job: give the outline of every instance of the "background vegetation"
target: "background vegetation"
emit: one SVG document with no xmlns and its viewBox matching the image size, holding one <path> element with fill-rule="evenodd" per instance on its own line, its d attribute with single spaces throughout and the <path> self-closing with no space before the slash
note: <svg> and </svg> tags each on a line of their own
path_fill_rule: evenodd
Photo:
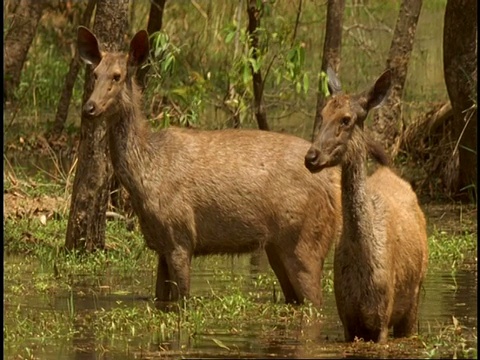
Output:
<svg viewBox="0 0 480 360">
<path fill-rule="evenodd" d="M 211 284 L 222 284 L 221 289 L 213 286 L 175 313 L 157 312 L 150 301 L 140 302 L 153 293 L 156 260 L 153 252 L 147 251 L 137 226 L 126 209 L 110 208 L 106 232 L 105 250 L 87 256 L 63 251 L 80 131 L 81 108 L 85 76 L 83 64 L 76 79 L 65 128 L 60 137 L 50 137 L 61 92 L 76 46 L 76 31 L 88 1 L 48 0 L 28 54 L 14 97 L 4 104 L 4 197 L 5 305 L 4 344 L 9 358 L 59 357 L 49 351 L 66 345 L 68 351 L 127 357 L 134 353 L 140 357 L 196 355 L 191 350 L 205 338 L 221 352 L 209 352 L 222 356 L 236 355 L 235 344 L 221 339 L 227 334 L 260 337 L 260 347 L 283 334 L 287 340 L 307 343 L 313 351 L 298 356 L 311 357 L 322 353 L 364 356 L 477 358 L 476 326 L 464 326 L 467 317 L 432 326 L 411 343 L 391 343 L 389 349 L 360 344 L 349 346 L 322 342 L 316 349 L 309 334 L 304 335 L 305 323 L 320 327 L 326 317 L 307 305 L 298 309 L 282 305 L 277 292 L 272 294 L 276 279 L 269 269 L 252 278 L 225 269 L 226 260 L 211 259 L 195 261 L 193 272 L 212 271 Z M 247 22 L 246 1 L 189 0 L 166 3 L 161 32 L 155 35 L 155 50 L 144 98 L 144 110 L 154 128 L 176 125 L 210 129 L 233 127 L 237 114 L 242 127 L 257 128 L 253 107 L 252 79 L 249 66 L 261 67 L 265 81 L 264 102 L 271 130 L 287 132 L 311 140 L 326 18 L 326 1 L 302 0 L 301 17 L 297 19 L 299 1 L 264 1 L 260 36 L 261 59 L 254 62 L 247 44 L 246 28 Z M 384 70 L 400 5 L 398 1 L 348 0 L 345 7 L 340 78 L 347 93 L 362 90 Z M 465 271 L 476 279 L 477 243 L 476 205 L 443 204 L 435 217 L 425 200 L 423 204 L 429 218 L 430 278 L 434 275 L 442 285 L 431 291 L 453 287 L 453 302 L 476 308 L 476 285 L 466 292 L 456 287 L 460 272 Z M 424 1 L 419 20 L 402 101 L 403 123 L 408 126 L 449 100 L 444 81 L 442 43 L 446 0 Z M 397 168 L 413 183 L 422 200 L 445 199 L 444 185 L 436 172 L 428 173 L 424 161 L 404 151 L 396 159 Z M 147 28 L 150 0 L 131 1 L 129 28 L 125 36 L 126 42 L 137 30 Z M 8 0 L 4 2 L 4 37 L 10 31 L 12 15 L 20 1 Z M 428 311 L 452 311 L 450 305 L 441 303 L 451 295 L 442 295 L 437 304 L 429 304 Z M 331 272 L 326 272 L 324 287 L 328 299 L 332 288 Z M 80 308 L 87 297 L 95 299 L 88 309 Z M 447 213 L 453 213 L 452 227 L 446 227 Z M 226 325 L 221 330 L 215 327 L 220 318 Z M 251 330 L 260 321 L 260 330 Z"/>
<path fill-rule="evenodd" d="M 246 5 L 240 1 L 242 12 L 239 24 L 236 19 L 237 2 L 193 1 L 166 2 L 162 33 L 158 38 L 158 58 L 154 59 L 146 94 L 145 109 L 151 121 L 160 126 L 171 123 L 182 124 L 186 123 L 203 128 L 219 128 L 231 126 L 229 122 L 230 114 L 224 102 L 230 82 L 234 84 L 239 97 L 242 127 L 257 127 L 251 108 L 252 99 L 251 78 L 248 68 L 250 59 L 246 50 Z M 291 132 L 305 138 L 311 136 L 324 31 L 326 3 L 314 1 L 304 1 L 300 20 L 296 29 L 297 3 L 285 1 L 269 2 L 262 19 L 262 68 L 270 68 L 265 77 L 265 103 L 270 124 L 273 130 Z M 53 118 L 70 60 L 74 52 L 77 23 L 86 2 L 72 2 L 72 9 L 50 8 L 43 16 L 23 71 L 17 94 L 18 102 L 6 122 L 7 138 L 13 142 L 19 138 L 46 131 Z M 346 2 L 340 76 L 346 92 L 364 88 L 383 71 L 399 8 L 399 2 L 366 1 L 362 2 Z M 420 18 L 404 96 L 405 121 L 411 121 L 431 108 L 432 104 L 446 102 L 447 95 L 443 77 L 442 49 L 443 19 L 446 0 L 425 1 Z M 146 27 L 150 5 L 149 0 L 132 2 L 129 38 L 138 30 Z M 73 133 L 79 125 L 84 76 L 79 75 L 74 89 L 67 127 Z M 239 26 L 239 50 L 235 51 L 237 26 Z M 8 10 L 3 32 L 8 31 Z M 169 103 L 160 103 L 165 97 Z"/>
</svg>

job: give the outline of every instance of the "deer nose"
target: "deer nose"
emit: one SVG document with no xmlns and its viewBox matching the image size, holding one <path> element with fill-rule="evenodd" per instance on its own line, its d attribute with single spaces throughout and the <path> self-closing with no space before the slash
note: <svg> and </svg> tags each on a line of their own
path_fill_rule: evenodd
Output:
<svg viewBox="0 0 480 360">
<path fill-rule="evenodd" d="M 89 100 L 85 104 L 83 108 L 83 112 L 87 115 L 94 116 L 96 111 L 96 106 L 95 102 Z"/>
<path fill-rule="evenodd" d="M 305 166 L 310 169 L 311 165 L 314 165 L 316 162 L 319 156 L 319 153 L 315 148 L 311 147 L 305 156 Z"/>
</svg>

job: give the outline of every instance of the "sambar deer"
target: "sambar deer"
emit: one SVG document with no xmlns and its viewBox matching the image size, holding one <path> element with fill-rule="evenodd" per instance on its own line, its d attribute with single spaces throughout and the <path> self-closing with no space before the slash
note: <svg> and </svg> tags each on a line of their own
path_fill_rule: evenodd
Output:
<svg viewBox="0 0 480 360">
<path fill-rule="evenodd" d="M 171 127 L 154 132 L 149 127 L 141 107 L 141 93 L 135 79 L 136 69 L 148 58 L 149 44 L 147 31 L 140 31 L 131 39 L 129 53 L 102 52 L 96 36 L 85 27 L 78 27 L 78 46 L 80 57 L 88 64 L 92 65 L 95 79 L 94 90 L 82 109 L 90 118 L 106 121 L 110 154 L 115 174 L 129 194 L 147 246 L 158 253 L 158 268 L 156 284 L 156 298 L 161 301 L 172 301 L 189 296 L 190 286 L 190 268 L 193 255 L 250 253 L 257 249 L 265 249 L 269 262 L 277 277 L 287 303 L 302 303 L 306 298 L 319 308 L 322 300 L 321 280 L 324 260 L 333 241 L 339 236 L 341 223 L 339 170 L 332 169 L 313 176 L 303 165 L 303 158 L 311 143 L 294 136 L 258 130 L 197 130 Z"/>
<path fill-rule="evenodd" d="M 369 90 L 358 95 L 342 94 L 340 82 L 334 72 L 329 68 L 328 79 L 330 91 L 333 95 L 328 98 L 322 112 L 322 123 L 311 147 L 305 157 L 305 165 L 313 173 L 320 173 L 334 166 L 341 165 L 341 196 L 343 219 L 343 228 L 339 243 L 335 245 L 334 262 L 334 289 L 338 313 L 342 322 L 346 341 L 362 338 L 366 341 L 384 342 L 387 338 L 389 328 L 393 326 L 393 337 L 404 337 L 412 335 L 416 331 L 420 289 L 426 272 L 428 257 L 426 222 L 416 196 L 410 185 L 386 166 L 380 166 L 371 176 L 367 177 L 366 160 L 369 141 L 363 131 L 364 122 L 370 110 L 381 105 L 391 86 L 391 71 L 384 72 Z"/>
</svg>

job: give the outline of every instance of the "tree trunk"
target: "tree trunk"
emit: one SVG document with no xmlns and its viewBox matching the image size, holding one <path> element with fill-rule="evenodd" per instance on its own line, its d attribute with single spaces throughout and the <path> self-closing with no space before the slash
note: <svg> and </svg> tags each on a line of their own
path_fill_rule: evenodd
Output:
<svg viewBox="0 0 480 360">
<path fill-rule="evenodd" d="M 326 27 L 321 71 L 326 72 L 329 65 L 337 75 L 339 71 L 341 52 L 343 16 L 345 5 L 345 0 L 328 0 L 327 9 L 327 23 Z M 317 95 L 316 113 L 315 115 L 312 136 L 312 141 L 314 139 L 321 124 L 321 112 L 324 106 L 325 100 L 325 94 L 321 90 L 321 84 L 319 84 Z M 319 81 L 322 82 L 324 78 L 320 78 Z"/>
<path fill-rule="evenodd" d="M 262 80 L 261 70 L 255 71 L 252 65 L 250 65 L 253 79 L 254 103 L 254 109 L 259 129 L 264 130 L 269 130 L 266 114 L 263 104 L 263 78 Z M 250 40 L 249 43 L 252 50 L 252 56 L 256 61 L 258 58 L 258 49 L 259 43 L 257 30 L 260 25 L 261 11 L 263 10 L 257 7 L 257 0 L 248 0 L 247 10 L 249 19 L 248 26 L 248 31 Z"/>
<path fill-rule="evenodd" d="M 452 105 L 454 121 L 454 135 L 457 140 L 457 148 L 459 159 L 459 165 L 458 182 L 455 189 L 449 189 L 460 195 L 464 193 L 473 193 L 476 197 L 477 169 L 477 106 L 476 102 L 477 96 L 477 0 L 447 0 L 444 22 L 443 55 L 445 80 L 448 93 Z"/>
<path fill-rule="evenodd" d="M 28 51 L 35 36 L 37 28 L 43 12 L 47 4 L 46 0 L 42 1 L 21 0 L 16 8 L 11 21 L 9 30 L 4 39 L 4 57 L 5 61 L 4 68 L 4 101 L 13 101 L 15 92 L 20 82 L 21 73 Z"/>
<path fill-rule="evenodd" d="M 65 121 L 66 121 L 74 85 L 80 68 L 81 62 L 77 55 L 76 51 L 74 56 L 70 63 L 69 70 L 66 76 L 63 90 L 58 104 L 57 111 L 55 116 L 54 123 L 49 135 L 55 137 L 61 134 L 64 128 Z M 90 22 L 97 0 L 89 0 L 80 24 L 87 27 Z"/>
<path fill-rule="evenodd" d="M 372 129 L 372 135 L 374 139 L 384 146 L 386 150 L 390 153 L 397 137 L 399 134 L 399 121 L 402 117 L 401 110 L 401 101 L 405 82 L 407 74 L 409 60 L 412 52 L 416 29 L 422 5 L 422 0 L 403 0 L 400 9 L 387 61 L 386 68 L 393 70 L 391 91 L 383 106 L 376 111 L 374 115 Z"/>
<path fill-rule="evenodd" d="M 161 30 L 163 21 L 163 16 L 166 0 L 152 0 L 151 4 L 147 29 L 148 34 L 151 35 L 156 32 Z M 146 66 L 142 67 L 137 70 L 137 81 L 144 91 L 146 87 L 146 80 L 145 78 L 150 68 L 149 62 Z M 153 43 L 150 39 L 150 51 L 153 52 L 154 50 Z"/>
<path fill-rule="evenodd" d="M 107 147 L 106 134 L 106 124 L 88 119 L 82 115 L 81 124 L 81 137 L 78 154 L 78 162 L 74 182 L 66 238 L 66 248 L 91 251 L 105 246 L 105 227 L 106 215 L 109 193 L 109 179 L 112 173 Z M 128 0 L 98 0 L 93 31 L 97 36 L 100 43 L 104 44 L 105 50 L 110 51 L 120 50 L 124 45 L 124 36 L 128 28 Z M 83 104 L 87 101 L 93 89 L 92 67 L 88 65 L 86 73 Z"/>
</svg>

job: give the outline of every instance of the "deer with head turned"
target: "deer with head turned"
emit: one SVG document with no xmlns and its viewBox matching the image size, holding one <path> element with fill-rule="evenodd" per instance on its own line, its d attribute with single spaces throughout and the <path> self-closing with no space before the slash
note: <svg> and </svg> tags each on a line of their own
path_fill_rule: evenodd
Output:
<svg viewBox="0 0 480 360">
<path fill-rule="evenodd" d="M 346 341 L 362 338 L 366 341 L 383 342 L 387 341 L 389 328 L 393 327 L 393 337 L 406 337 L 415 333 L 417 323 L 420 289 L 426 272 L 428 255 L 426 228 L 426 222 L 415 193 L 407 182 L 399 177 L 388 166 L 380 166 L 371 176 L 367 176 L 366 163 L 369 141 L 363 130 L 365 118 L 370 110 L 381 105 L 391 86 L 391 71 L 384 72 L 369 90 L 357 95 L 342 94 L 340 82 L 331 68 L 328 72 L 328 82 L 332 96 L 328 98 L 322 112 L 322 122 L 311 147 L 305 155 L 305 165 L 313 173 L 319 174 L 337 165 L 341 165 L 341 196 L 343 219 L 342 233 L 339 242 L 335 245 L 334 262 L 334 289 L 338 313 L 342 322 Z"/>
<path fill-rule="evenodd" d="M 94 90 L 82 110 L 94 121 L 106 121 L 110 155 L 115 174 L 129 194 L 147 246 L 158 253 L 158 266 L 156 286 L 156 299 L 162 301 L 174 301 L 188 296 L 190 288 L 190 267 L 193 256 L 216 254 L 235 254 L 252 252 L 258 249 L 265 249 L 269 262 L 277 277 L 287 303 L 301 303 L 306 299 L 318 307 L 322 300 L 321 278 L 324 260 L 331 245 L 340 232 L 340 179 L 338 170 L 332 169 L 313 176 L 303 165 L 303 158 L 310 145 L 307 141 L 290 135 L 258 130 L 197 130 L 171 127 L 157 131 L 150 130 L 141 109 L 141 94 L 135 79 L 136 69 L 147 59 L 149 51 L 148 33 L 140 31 L 132 38 L 128 52 L 111 53 L 102 51 L 96 36 L 83 26 L 78 28 L 78 46 L 80 57 L 93 67 Z"/>
</svg>

